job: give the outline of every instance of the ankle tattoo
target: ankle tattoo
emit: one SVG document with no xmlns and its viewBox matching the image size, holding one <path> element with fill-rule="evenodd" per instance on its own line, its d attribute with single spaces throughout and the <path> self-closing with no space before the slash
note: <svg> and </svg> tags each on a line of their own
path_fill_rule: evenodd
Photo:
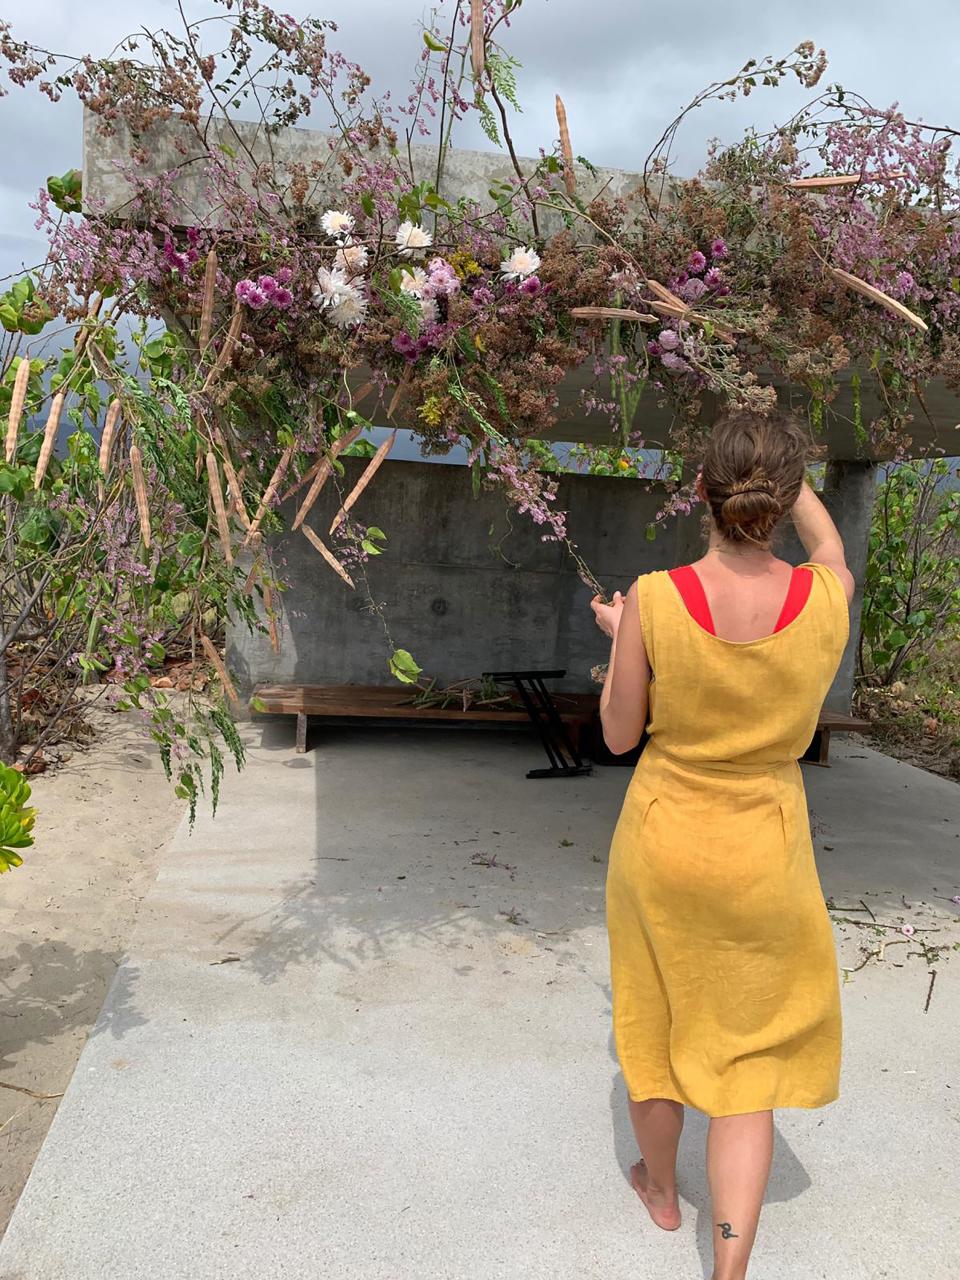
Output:
<svg viewBox="0 0 960 1280">
<path fill-rule="evenodd" d="M 732 1232 L 732 1228 L 730 1222 L 723 1222 L 717 1224 L 720 1229 L 722 1239 L 739 1238 L 737 1234 Z"/>
</svg>

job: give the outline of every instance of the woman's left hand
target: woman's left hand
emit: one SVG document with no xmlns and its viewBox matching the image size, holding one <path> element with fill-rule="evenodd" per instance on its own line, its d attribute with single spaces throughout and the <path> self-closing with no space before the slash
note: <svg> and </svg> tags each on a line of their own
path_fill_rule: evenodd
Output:
<svg viewBox="0 0 960 1280">
<path fill-rule="evenodd" d="M 614 594 L 611 604 L 604 603 L 598 594 L 591 601 L 591 608 L 593 609 L 598 627 L 608 636 L 612 639 L 616 637 L 624 604 L 624 597 L 618 590 Z"/>
</svg>

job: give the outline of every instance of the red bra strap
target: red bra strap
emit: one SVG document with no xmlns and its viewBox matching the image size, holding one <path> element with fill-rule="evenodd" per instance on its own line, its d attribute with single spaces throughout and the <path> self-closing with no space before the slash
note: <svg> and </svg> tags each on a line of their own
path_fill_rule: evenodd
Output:
<svg viewBox="0 0 960 1280">
<path fill-rule="evenodd" d="M 784 604 L 774 630 L 779 631 L 795 619 L 804 608 L 811 591 L 813 580 L 813 571 L 807 567 L 794 567 Z"/>
<path fill-rule="evenodd" d="M 668 571 L 689 613 L 699 625 L 712 634 L 716 634 L 715 628 L 703 586 L 700 579 L 692 565 L 684 565 Z"/>
</svg>

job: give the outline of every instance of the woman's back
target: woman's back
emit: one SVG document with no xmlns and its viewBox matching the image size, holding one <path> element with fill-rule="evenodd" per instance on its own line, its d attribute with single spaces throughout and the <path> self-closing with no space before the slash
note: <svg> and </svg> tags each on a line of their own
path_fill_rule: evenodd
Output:
<svg viewBox="0 0 960 1280">
<path fill-rule="evenodd" d="M 819 711 L 838 667 L 850 631 L 846 592 L 835 571 L 823 564 L 807 564 L 807 588 L 783 561 L 784 569 L 751 583 L 729 581 L 730 571 L 697 565 L 685 571 L 695 576 L 693 591 L 669 571 L 657 571 L 640 577 L 637 585 L 643 640 L 653 675 L 650 685 L 648 734 L 668 755 L 691 764 L 720 762 L 750 766 L 782 764 L 803 754 L 813 736 Z M 798 611 L 775 630 L 791 594 Z"/>
</svg>

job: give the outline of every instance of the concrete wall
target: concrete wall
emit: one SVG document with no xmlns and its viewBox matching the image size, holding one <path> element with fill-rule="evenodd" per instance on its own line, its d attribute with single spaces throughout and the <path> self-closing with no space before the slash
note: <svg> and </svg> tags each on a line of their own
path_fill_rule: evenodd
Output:
<svg viewBox="0 0 960 1280">
<path fill-rule="evenodd" d="M 355 593 L 344 585 L 300 532 L 280 536 L 273 545 L 281 573 L 293 586 L 282 597 L 281 653 L 274 655 L 267 637 L 251 636 L 243 625 L 230 628 L 227 659 L 244 696 L 258 682 L 390 684 L 387 660 L 394 644 L 409 649 L 428 675 L 445 683 L 495 668 L 565 668 L 568 673 L 560 688 L 594 691 L 589 668 L 607 658 L 607 646 L 588 606 L 590 594 L 561 545 L 543 542 L 530 519 L 508 513 L 500 493 L 484 493 L 472 501 L 468 469 L 444 464 L 387 462 L 357 506 L 362 521 L 380 526 L 388 536 L 387 551 L 366 566 L 373 598 L 384 604 L 393 644 L 386 640 L 380 620 L 368 611 L 361 577 Z M 559 506 L 569 512 L 568 526 L 589 566 L 609 591 L 626 589 L 639 573 L 686 563 L 703 552 L 700 515 L 677 518 L 648 542 L 645 531 L 661 502 L 662 494 L 616 478 L 565 476 L 560 483 Z M 307 519 L 323 537 L 336 509 L 337 495 L 330 484 Z M 779 551 L 797 563 L 805 557 L 792 532 L 786 529 Z M 830 705 L 846 707 L 849 695 L 849 669 L 836 688 Z M 365 464 L 348 458 L 346 484 L 351 485 Z"/>
</svg>

